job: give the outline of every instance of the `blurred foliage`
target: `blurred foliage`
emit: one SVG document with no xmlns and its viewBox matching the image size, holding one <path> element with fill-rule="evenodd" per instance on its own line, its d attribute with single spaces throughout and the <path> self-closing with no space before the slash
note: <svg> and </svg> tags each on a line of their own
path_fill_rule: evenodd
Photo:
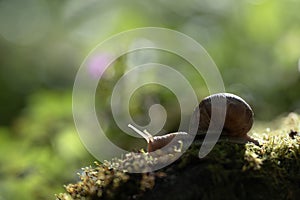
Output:
<svg viewBox="0 0 300 200">
<path fill-rule="evenodd" d="M 0 0 L 0 148 L 2 153 L 0 157 L 0 199 L 39 199 L 48 198 L 65 183 L 75 179 L 73 172 L 90 162 L 91 158 L 78 139 L 72 118 L 71 91 L 76 73 L 81 63 L 89 52 L 100 42 L 116 33 L 133 28 L 148 26 L 155 26 L 168 28 L 182 32 L 190 36 L 203 45 L 217 65 L 222 75 L 227 91 L 242 96 L 253 108 L 257 120 L 267 121 L 281 114 L 299 110 L 300 106 L 300 47 L 300 17 L 299 13 L 300 1 L 294 0 L 279 1 L 265 0 L 194 0 L 183 2 L 175 2 L 161 0 L 147 1 L 127 1 L 65 0 Z M 97 113 L 112 140 L 127 149 L 134 147 L 139 148 L 146 144 L 126 136 L 117 129 L 109 109 L 111 90 L 127 65 L 152 60 L 172 66 L 189 78 L 200 100 L 209 93 L 202 79 L 196 78 L 190 65 L 176 56 L 161 52 L 159 57 L 153 52 L 145 50 L 144 54 L 134 53 L 117 61 L 107 72 L 107 79 L 102 80 L 97 92 Z M 153 103 L 160 103 L 166 107 L 169 118 L 163 132 L 177 129 L 178 121 L 178 103 L 171 92 L 166 89 L 155 86 L 147 86 L 134 93 L 130 110 L 135 120 L 141 124 L 148 123 L 147 118 L 137 117 L 145 114 Z M 111 76 L 109 70 L 115 71 Z"/>
<path fill-rule="evenodd" d="M 128 29 L 145 26 L 156 26 L 169 28 L 180 31 L 192 37 L 204 46 L 216 63 L 220 70 L 228 92 L 236 93 L 246 98 L 256 110 L 256 116 L 260 119 L 271 119 L 277 114 L 298 109 L 300 105 L 298 88 L 300 84 L 299 73 L 297 67 L 300 51 L 298 47 L 300 30 L 300 18 L 298 14 L 299 1 L 289 0 L 284 2 L 267 0 L 252 0 L 236 1 L 232 0 L 220 1 L 194 0 L 187 2 L 174 4 L 167 1 L 158 1 L 153 2 L 135 1 L 131 3 L 120 1 L 92 1 L 69 0 L 63 1 L 29 0 L 24 1 L 12 0 L 2 0 L 0 4 L 0 40 L 1 48 L 0 89 L 1 113 L 0 124 L 6 124 L 10 122 L 24 105 L 27 96 L 41 88 L 70 88 L 79 65 L 90 50 L 97 44 L 113 34 Z M 208 95 L 203 90 L 204 84 L 199 89 L 202 97 Z"/>
<path fill-rule="evenodd" d="M 49 199 L 53 196 L 52 192 L 61 190 L 61 185 L 68 180 L 75 180 L 73 173 L 79 170 L 83 163 L 87 164 L 93 160 L 84 148 L 79 139 L 72 121 L 71 102 L 71 92 L 54 92 L 44 91 L 30 97 L 26 109 L 10 129 L 4 127 L 0 129 L 0 148 L 1 152 L 0 161 L 0 199 Z"/>
</svg>

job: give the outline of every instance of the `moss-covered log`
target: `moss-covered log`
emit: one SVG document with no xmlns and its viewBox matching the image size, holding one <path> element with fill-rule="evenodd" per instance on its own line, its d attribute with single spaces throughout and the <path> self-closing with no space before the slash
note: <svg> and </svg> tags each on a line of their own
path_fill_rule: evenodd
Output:
<svg viewBox="0 0 300 200">
<path fill-rule="evenodd" d="M 276 121 L 275 125 L 280 128 L 276 130 L 265 129 L 261 131 L 253 132 L 254 136 L 260 141 L 260 145 L 249 143 L 243 145 L 226 142 L 219 142 L 209 154 L 203 159 L 198 159 L 198 153 L 201 143 L 195 141 L 192 145 L 176 162 L 158 171 L 152 173 L 134 174 L 119 171 L 112 169 L 112 165 L 123 161 L 118 159 L 102 164 L 96 164 L 96 166 L 84 168 L 80 176 L 81 181 L 66 186 L 66 192 L 56 196 L 58 200 L 79 199 L 88 199 L 92 200 L 109 199 L 141 199 L 145 200 L 162 199 L 170 200 L 203 199 L 207 200 L 224 199 L 298 199 L 300 195 L 300 133 L 299 135 L 300 123 L 299 116 L 293 113 L 287 117 L 280 121 Z M 144 161 L 149 160 L 149 154 L 143 153 L 144 157 L 140 158 Z M 126 160 L 131 155 L 127 155 Z"/>
</svg>

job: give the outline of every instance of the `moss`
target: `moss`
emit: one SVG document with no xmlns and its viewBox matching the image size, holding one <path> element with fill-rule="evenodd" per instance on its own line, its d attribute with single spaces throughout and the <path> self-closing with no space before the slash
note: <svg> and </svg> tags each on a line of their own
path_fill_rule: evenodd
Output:
<svg viewBox="0 0 300 200">
<path fill-rule="evenodd" d="M 209 154 L 203 159 L 198 159 L 198 153 L 201 143 L 195 141 L 192 145 L 179 159 L 170 165 L 153 173 L 133 174 L 122 171 L 113 170 L 113 165 L 118 165 L 129 159 L 131 155 L 129 154 L 122 159 L 117 159 L 101 164 L 97 164 L 93 167 L 84 168 L 80 175 L 81 181 L 75 184 L 71 184 L 65 187 L 67 192 L 57 195 L 57 199 L 63 200 L 72 199 L 160 199 L 208 199 L 296 199 L 300 194 L 300 175 L 299 171 L 300 167 L 300 133 L 299 135 L 300 123 L 299 116 L 293 113 L 287 117 L 279 121 L 277 120 L 275 125 L 280 128 L 276 130 L 272 130 L 268 128 L 264 130 L 253 131 L 253 136 L 261 142 L 259 146 L 252 143 L 242 144 L 237 144 L 225 142 L 219 142 Z M 152 163 L 151 155 L 144 153 L 139 159 L 139 163 Z M 177 152 L 171 151 L 164 155 L 164 159 L 161 159 L 157 162 L 163 162 Z M 145 167 L 150 165 L 139 165 L 139 167 Z"/>
</svg>

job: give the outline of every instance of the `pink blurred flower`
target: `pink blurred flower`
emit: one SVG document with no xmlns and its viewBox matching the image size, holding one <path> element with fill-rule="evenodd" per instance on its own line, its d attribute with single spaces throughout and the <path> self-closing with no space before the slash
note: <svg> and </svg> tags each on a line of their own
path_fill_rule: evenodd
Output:
<svg viewBox="0 0 300 200">
<path fill-rule="evenodd" d="M 99 79 L 102 75 L 108 66 L 111 61 L 112 57 L 113 56 L 107 53 L 98 53 L 100 54 L 93 55 L 93 56 L 89 58 L 88 65 L 87 64 L 89 74 L 93 77 L 91 78 Z"/>
</svg>

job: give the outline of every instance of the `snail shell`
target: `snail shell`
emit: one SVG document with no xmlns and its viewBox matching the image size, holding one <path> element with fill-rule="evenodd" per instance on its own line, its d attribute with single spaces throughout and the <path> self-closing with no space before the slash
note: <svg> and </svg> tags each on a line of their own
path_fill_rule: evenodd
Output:
<svg viewBox="0 0 300 200">
<path fill-rule="evenodd" d="M 247 135 L 253 124 L 253 118 L 254 114 L 250 106 L 241 98 L 236 95 L 228 93 L 219 93 L 207 97 L 202 100 L 199 105 L 196 109 L 193 114 L 193 119 L 196 119 L 195 116 L 199 116 L 199 121 L 194 123 L 198 123 L 198 127 L 197 136 L 205 136 L 208 130 L 211 120 L 212 109 L 212 105 L 214 105 L 214 110 L 216 113 L 217 118 L 213 120 L 215 124 L 224 122 L 223 128 L 221 134 L 221 140 L 225 139 L 225 140 L 237 143 L 241 143 L 252 142 L 256 144 L 260 144 L 256 140 Z M 153 136 L 145 130 L 143 132 L 139 130 L 130 124 L 127 126 L 132 129 L 146 140 L 148 144 L 148 152 L 151 152 L 160 149 L 171 142 L 175 136 L 180 136 L 177 138 L 184 139 L 190 137 L 192 135 L 184 132 L 179 132 L 167 134 L 162 136 Z M 226 108 L 225 121 L 220 117 L 224 111 L 224 103 L 224 99 Z"/>
<path fill-rule="evenodd" d="M 217 116 L 221 115 L 222 110 L 225 110 L 221 106 L 225 105 L 220 103 L 222 99 L 226 101 L 226 110 L 225 119 L 222 131 L 221 136 L 225 136 L 234 142 L 243 143 L 249 141 L 257 143 L 257 141 L 253 139 L 249 136 L 247 134 L 252 127 L 253 123 L 253 118 L 254 114 L 250 106 L 243 99 L 236 95 L 228 93 L 217 93 L 219 94 L 214 94 L 203 99 L 200 103 L 198 107 L 195 112 L 200 112 L 199 119 L 198 129 L 197 134 L 200 135 L 206 134 L 211 121 L 212 105 L 215 106 L 213 111 L 216 111 Z M 221 119 L 216 118 L 214 122 L 217 123 L 221 123 Z M 193 115 L 197 114 L 199 113 L 195 113 Z"/>
</svg>

